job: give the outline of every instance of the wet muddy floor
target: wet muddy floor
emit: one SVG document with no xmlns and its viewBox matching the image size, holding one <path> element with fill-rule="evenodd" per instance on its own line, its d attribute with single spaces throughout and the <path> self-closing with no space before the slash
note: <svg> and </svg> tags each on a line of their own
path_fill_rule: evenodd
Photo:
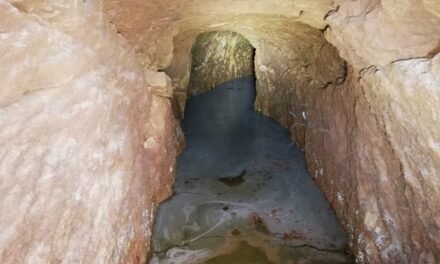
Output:
<svg viewBox="0 0 440 264">
<path fill-rule="evenodd" d="M 346 254 L 347 239 L 329 204 L 307 172 L 303 153 L 290 140 L 287 130 L 271 120 L 262 116 L 253 110 L 253 104 L 255 97 L 255 83 L 252 77 L 231 81 L 221 85 L 213 91 L 193 97 L 187 101 L 185 116 L 182 126 L 187 140 L 187 147 L 178 161 L 174 196 L 160 206 L 153 234 L 153 254 L 150 264 L 194 264 L 198 263 L 217 264 L 236 264 L 343 263 L 353 263 L 352 258 Z"/>
</svg>

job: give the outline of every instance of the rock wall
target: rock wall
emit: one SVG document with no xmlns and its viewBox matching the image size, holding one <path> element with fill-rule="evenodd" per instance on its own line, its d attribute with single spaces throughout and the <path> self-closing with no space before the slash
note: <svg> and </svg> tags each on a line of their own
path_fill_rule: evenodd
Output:
<svg viewBox="0 0 440 264">
<path fill-rule="evenodd" d="M 154 211 L 158 203 L 170 194 L 175 160 L 175 123 L 168 99 L 153 95 L 150 80 L 144 78 L 144 69 L 127 43 L 104 18 L 100 1 L 0 1 L 0 78 L 2 85 L 0 95 L 0 263 L 143 263 L 148 250 Z"/>
<path fill-rule="evenodd" d="M 429 235 L 430 232 L 438 233 L 438 204 L 431 199 L 438 196 L 439 155 L 435 143 L 438 137 L 437 127 L 438 114 L 434 113 L 439 100 L 438 91 L 438 57 L 434 61 L 427 59 L 417 59 L 395 63 L 383 69 L 372 68 L 357 74 L 351 69 L 346 84 L 339 86 L 332 86 L 307 100 L 309 105 L 305 145 L 310 171 L 335 208 L 350 234 L 360 263 L 436 263 L 439 257 L 438 253 L 439 242 L 437 237 Z"/>
<path fill-rule="evenodd" d="M 192 63 L 190 77 L 190 82 L 188 86 L 188 91 L 189 95 L 199 94 L 209 90 L 224 82 L 238 78 L 254 75 L 254 49 L 249 41 L 242 36 L 234 32 L 208 32 L 198 36 L 195 41 L 192 48 Z"/>
<path fill-rule="evenodd" d="M 3 85 L 0 91 L 0 227 L 0 257 L 3 263 L 41 262 L 140 263 L 147 251 L 151 224 L 156 204 L 168 195 L 171 188 L 176 143 L 176 129 L 172 110 L 183 109 L 191 74 L 191 50 L 196 37 L 205 32 L 232 31 L 242 35 L 256 48 L 255 66 L 258 93 L 255 108 L 289 128 L 293 139 L 305 150 L 310 170 L 346 228 L 359 263 L 440 263 L 440 207 L 439 174 L 440 169 L 439 128 L 439 99 L 440 4 L 435 0 L 370 0 L 360 1 L 338 0 L 274 0 L 221 0 L 146 1 L 134 0 L 77 1 L 59 0 L 0 0 L 0 79 Z M 172 78 L 156 72 L 160 68 Z M 115 27 L 106 22 L 108 14 Z"/>
</svg>

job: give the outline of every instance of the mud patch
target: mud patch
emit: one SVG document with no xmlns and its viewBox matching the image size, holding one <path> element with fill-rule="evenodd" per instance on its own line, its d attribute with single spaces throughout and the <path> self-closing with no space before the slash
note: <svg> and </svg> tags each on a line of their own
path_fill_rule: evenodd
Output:
<svg viewBox="0 0 440 264">
<path fill-rule="evenodd" d="M 264 264 L 273 264 L 268 259 L 264 252 L 258 248 L 250 246 L 247 242 L 242 241 L 237 249 L 233 252 L 227 255 L 219 256 L 212 259 L 206 262 L 206 264 Z"/>
<path fill-rule="evenodd" d="M 175 195 L 160 206 L 156 219 L 153 236 L 153 264 L 183 264 L 210 263 L 239 264 L 271 263 L 290 264 L 307 263 L 332 264 L 353 263 L 352 259 L 343 251 L 347 244 L 346 236 L 328 202 L 308 174 L 303 153 L 292 144 L 286 129 L 253 111 L 253 98 L 255 98 L 255 83 L 253 77 L 228 83 L 210 92 L 191 97 L 186 106 L 184 122 L 182 126 L 187 135 L 187 147 L 178 160 L 176 171 Z M 243 86 L 241 93 L 236 89 Z"/>
<path fill-rule="evenodd" d="M 217 180 L 219 181 L 226 185 L 230 187 L 238 186 L 242 184 L 245 180 L 244 181 L 244 177 L 246 174 L 246 170 L 243 170 L 238 176 L 226 177 L 222 177 Z"/>
</svg>

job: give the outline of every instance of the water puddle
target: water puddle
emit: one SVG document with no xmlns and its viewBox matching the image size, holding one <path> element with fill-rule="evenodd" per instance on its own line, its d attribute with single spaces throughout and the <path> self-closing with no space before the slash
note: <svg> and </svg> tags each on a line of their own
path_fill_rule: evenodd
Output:
<svg viewBox="0 0 440 264">
<path fill-rule="evenodd" d="M 214 264 L 248 264 L 271 263 L 275 264 L 314 263 L 324 264 L 353 263 L 352 257 L 345 253 L 347 239 L 329 204 L 307 172 L 303 153 L 293 145 L 286 130 L 271 120 L 260 115 L 253 110 L 255 91 L 253 78 L 244 78 L 229 82 L 208 93 L 192 97 L 187 103 L 185 119 L 182 125 L 187 139 L 187 148 L 178 160 L 175 193 L 172 198 L 160 206 L 153 234 L 153 256 L 149 264 L 195 264 L 199 263 Z"/>
</svg>

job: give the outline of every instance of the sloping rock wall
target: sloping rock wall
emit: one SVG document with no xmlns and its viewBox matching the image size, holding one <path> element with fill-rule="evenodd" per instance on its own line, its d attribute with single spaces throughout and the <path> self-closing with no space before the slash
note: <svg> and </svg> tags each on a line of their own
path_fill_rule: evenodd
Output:
<svg viewBox="0 0 440 264">
<path fill-rule="evenodd" d="M 103 17 L 101 3 L 90 1 L 9 1 L 0 0 L 0 78 L 2 85 L 0 95 L 0 263 L 142 263 L 147 253 L 155 209 L 158 203 L 170 194 L 175 160 L 175 123 L 168 99 L 153 95 L 144 76 L 144 69 L 127 43 Z"/>
</svg>

